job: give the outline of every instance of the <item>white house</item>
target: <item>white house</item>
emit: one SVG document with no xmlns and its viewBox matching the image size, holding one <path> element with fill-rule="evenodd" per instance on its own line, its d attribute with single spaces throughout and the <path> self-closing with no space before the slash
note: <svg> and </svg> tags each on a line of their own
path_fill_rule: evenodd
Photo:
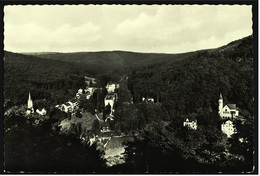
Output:
<svg viewBox="0 0 260 176">
<path fill-rule="evenodd" d="M 108 84 L 107 82 L 106 88 L 109 93 L 114 92 L 116 91 L 114 90 L 119 88 L 119 84 L 117 83 L 109 82 Z"/>
<path fill-rule="evenodd" d="M 189 121 L 189 120 L 187 117 L 186 121 L 183 122 L 183 126 L 186 127 L 196 130 L 197 128 L 197 120 L 193 121 Z"/>
<path fill-rule="evenodd" d="M 238 117 L 239 113 L 238 108 L 237 109 L 236 104 L 226 104 L 224 107 L 223 101 L 222 94 L 220 94 L 219 103 L 219 110 L 218 112 L 221 118 L 234 118 Z"/>
<path fill-rule="evenodd" d="M 105 106 L 110 105 L 111 107 L 111 115 L 113 111 L 114 113 L 114 104 L 116 99 L 116 95 L 114 94 L 109 94 L 108 96 L 107 94 L 104 100 L 104 102 Z"/>
<path fill-rule="evenodd" d="M 77 109 L 79 104 L 78 103 L 76 99 L 73 99 L 69 101 L 64 104 L 63 103 L 60 107 L 59 105 L 58 108 L 62 111 L 67 112 L 65 113 L 71 112 Z M 58 106 L 54 106 L 56 107 Z"/>
<path fill-rule="evenodd" d="M 110 108 L 112 108 L 114 104 L 115 100 L 115 95 L 106 95 L 104 102 L 106 107 L 108 104 L 112 107 Z"/>
<path fill-rule="evenodd" d="M 40 109 L 42 110 L 37 109 L 36 112 L 40 115 L 46 115 L 47 114 L 47 110 L 46 112 L 45 108 Z"/>
<path fill-rule="evenodd" d="M 236 134 L 236 130 L 232 121 L 230 120 L 225 121 L 222 125 L 221 123 L 221 131 L 226 134 L 229 139 L 235 132 Z"/>
<path fill-rule="evenodd" d="M 91 97 L 96 89 L 95 87 L 88 87 L 88 88 L 84 90 L 86 94 L 86 99 L 89 99 L 90 97 L 90 95 Z"/>
<path fill-rule="evenodd" d="M 149 97 L 147 98 L 143 97 L 142 100 L 144 102 L 150 102 L 154 103 L 154 98 Z"/>
</svg>

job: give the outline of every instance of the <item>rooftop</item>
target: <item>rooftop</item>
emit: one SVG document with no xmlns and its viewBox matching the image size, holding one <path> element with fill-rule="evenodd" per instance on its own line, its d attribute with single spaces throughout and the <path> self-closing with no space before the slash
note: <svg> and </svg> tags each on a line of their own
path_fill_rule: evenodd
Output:
<svg viewBox="0 0 260 176">
<path fill-rule="evenodd" d="M 227 106 L 231 109 L 236 109 L 236 104 L 227 104 Z"/>
</svg>

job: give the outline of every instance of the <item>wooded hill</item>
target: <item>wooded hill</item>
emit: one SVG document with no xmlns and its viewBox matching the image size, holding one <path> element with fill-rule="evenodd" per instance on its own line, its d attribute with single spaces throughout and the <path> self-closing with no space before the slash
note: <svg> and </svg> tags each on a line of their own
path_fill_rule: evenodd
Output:
<svg viewBox="0 0 260 176">
<path fill-rule="evenodd" d="M 31 53 L 31 55 L 36 55 L 38 57 L 55 60 L 64 61 L 89 65 L 96 67 L 106 68 L 106 70 L 111 71 L 117 70 L 125 72 L 134 69 L 142 69 L 143 67 L 147 67 L 151 65 L 165 63 L 169 61 L 175 60 L 179 60 L 184 59 L 196 52 L 191 52 L 180 54 L 170 54 L 148 53 L 141 53 L 122 51 L 102 51 L 100 52 L 86 52 L 64 53 Z M 30 52 L 25 54 L 30 55 Z"/>
<path fill-rule="evenodd" d="M 185 59 L 171 62 L 163 65 L 150 68 L 135 72 L 129 78 L 129 86 L 135 102 L 140 102 L 142 97 L 152 97 L 157 101 L 163 104 L 169 111 L 169 115 L 181 115 L 193 113 L 202 114 L 206 114 L 213 111 L 217 111 L 219 94 L 222 93 L 225 103 L 235 103 L 239 108 L 248 112 L 253 116 L 254 109 L 253 98 L 254 83 L 253 80 L 253 43 L 252 36 L 250 36 L 221 47 L 217 49 L 200 51 Z"/>
</svg>

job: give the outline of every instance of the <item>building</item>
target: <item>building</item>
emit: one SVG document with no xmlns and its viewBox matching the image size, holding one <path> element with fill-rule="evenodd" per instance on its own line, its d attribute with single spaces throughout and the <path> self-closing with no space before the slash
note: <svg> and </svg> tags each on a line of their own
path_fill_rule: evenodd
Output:
<svg viewBox="0 0 260 176">
<path fill-rule="evenodd" d="M 76 94 L 76 98 L 79 99 L 83 93 L 83 89 L 79 89 L 77 93 Z"/>
<path fill-rule="evenodd" d="M 189 127 L 188 128 L 196 130 L 197 128 L 197 120 L 191 121 L 187 118 L 186 121 L 183 122 L 183 126 L 185 127 Z"/>
<path fill-rule="evenodd" d="M 47 110 L 46 112 L 45 108 L 40 109 L 42 110 L 37 109 L 36 112 L 40 115 L 46 115 L 47 114 Z"/>
<path fill-rule="evenodd" d="M 114 94 L 109 94 L 108 96 L 107 94 L 104 100 L 104 102 L 105 106 L 110 105 L 111 107 L 111 113 L 114 112 L 114 104 L 116 99 L 116 95 Z"/>
<path fill-rule="evenodd" d="M 230 120 L 226 120 L 228 121 L 223 122 L 223 124 L 221 124 L 221 131 L 226 134 L 229 139 L 235 132 L 236 134 L 236 130 L 232 121 Z"/>
<path fill-rule="evenodd" d="M 66 112 L 66 113 L 75 111 L 76 110 L 79 108 L 79 105 L 76 99 L 73 99 L 69 101 L 64 104 L 60 105 L 58 105 L 54 106 L 62 111 Z"/>
<path fill-rule="evenodd" d="M 88 99 L 92 96 L 94 92 L 97 88 L 93 87 L 89 87 L 84 90 L 86 95 L 86 99 Z"/>
<path fill-rule="evenodd" d="M 108 84 L 107 82 L 106 88 L 109 93 L 114 92 L 116 91 L 114 90 L 119 88 L 119 84 L 117 83 L 109 82 Z"/>
<path fill-rule="evenodd" d="M 26 113 L 29 114 L 34 113 L 33 105 L 33 101 L 32 101 L 30 92 L 29 91 L 29 95 L 27 103 L 27 109 Z"/>
<path fill-rule="evenodd" d="M 144 102 L 150 102 L 154 103 L 154 98 L 149 97 L 147 98 L 143 97 L 142 100 Z"/>
<path fill-rule="evenodd" d="M 86 83 L 89 87 L 91 82 L 91 84 L 96 84 L 97 82 L 96 78 L 85 76 L 84 75 L 85 83 L 85 85 Z"/>
<path fill-rule="evenodd" d="M 221 118 L 227 119 L 234 118 L 238 117 L 239 113 L 238 108 L 237 109 L 236 104 L 228 104 L 224 105 L 223 101 L 222 94 L 220 94 L 219 103 L 219 110 L 218 112 Z"/>
</svg>

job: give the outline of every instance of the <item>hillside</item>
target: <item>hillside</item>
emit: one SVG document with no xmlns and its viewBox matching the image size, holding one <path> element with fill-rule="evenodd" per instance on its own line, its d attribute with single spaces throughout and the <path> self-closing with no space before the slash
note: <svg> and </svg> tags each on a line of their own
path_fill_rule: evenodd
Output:
<svg viewBox="0 0 260 176">
<path fill-rule="evenodd" d="M 31 91 L 33 99 L 47 99 L 52 102 L 48 103 L 57 103 L 65 100 L 73 94 L 79 88 L 77 87 L 85 86 L 84 81 L 84 77 L 79 74 L 84 72 L 79 65 L 59 61 L 43 59 L 33 56 L 28 56 L 9 52 L 5 52 L 4 69 L 4 99 L 10 99 L 13 104 L 19 104 L 26 103 L 28 96 L 28 92 Z"/>
<path fill-rule="evenodd" d="M 231 43 L 225 46 L 212 50 L 206 50 L 198 52 L 187 59 L 169 63 L 166 65 L 141 70 L 132 75 L 129 79 L 129 86 L 134 98 L 134 102 L 139 102 L 143 96 L 146 97 L 152 97 L 163 104 L 166 108 L 170 116 L 178 116 L 187 115 L 191 113 L 196 113 L 197 115 L 206 114 L 213 111 L 217 111 L 217 105 L 220 92 L 228 103 L 236 103 L 239 108 L 248 112 L 253 116 L 254 109 L 253 102 L 253 44 L 252 36 L 250 36 Z"/>
<path fill-rule="evenodd" d="M 124 72 L 127 70 L 137 69 L 152 65 L 165 63 L 169 61 L 178 60 L 186 58 L 196 52 L 192 52 L 180 54 L 168 54 L 146 53 L 141 53 L 121 51 L 102 51 L 100 52 L 87 52 L 65 53 L 30 53 L 33 55 L 37 55 L 39 57 L 49 59 L 79 63 L 83 64 L 88 65 L 103 67 L 110 71 L 113 70 L 119 70 Z"/>
</svg>

